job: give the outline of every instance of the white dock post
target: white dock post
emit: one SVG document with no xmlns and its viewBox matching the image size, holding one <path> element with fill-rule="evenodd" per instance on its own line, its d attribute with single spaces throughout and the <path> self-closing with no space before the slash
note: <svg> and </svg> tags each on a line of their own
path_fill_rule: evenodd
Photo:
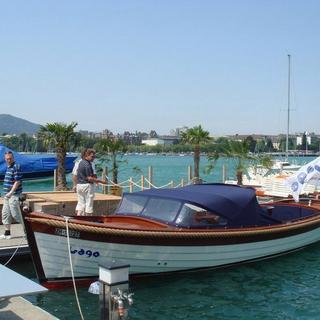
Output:
<svg viewBox="0 0 320 320">
<path fill-rule="evenodd" d="M 133 304 L 132 294 L 128 294 L 129 286 L 129 265 L 122 265 L 112 262 L 105 262 L 104 265 L 99 265 L 99 273 L 100 291 L 99 295 L 100 309 L 100 320 L 106 320 L 127 319 L 128 315 L 128 310 L 129 306 Z"/>
<path fill-rule="evenodd" d="M 129 192 L 132 193 L 133 191 L 133 180 L 131 176 L 129 179 Z"/>
<path fill-rule="evenodd" d="M 106 166 L 103 170 L 102 175 L 102 179 L 106 179 L 106 185 L 103 185 L 102 188 L 102 193 L 104 194 L 108 194 L 108 180 L 107 175 L 108 177 L 108 169 Z"/>
<path fill-rule="evenodd" d="M 225 164 L 223 164 L 222 169 L 222 182 L 225 183 L 226 179 L 226 168 Z"/>
<path fill-rule="evenodd" d="M 143 192 L 144 188 L 144 177 L 142 174 L 141 179 L 141 189 Z"/>
<path fill-rule="evenodd" d="M 148 169 L 148 176 L 149 184 L 149 188 L 152 188 L 153 182 L 153 170 L 152 166 L 149 166 Z"/>
<path fill-rule="evenodd" d="M 54 169 L 54 191 L 56 191 L 57 181 L 57 169 Z"/>
</svg>

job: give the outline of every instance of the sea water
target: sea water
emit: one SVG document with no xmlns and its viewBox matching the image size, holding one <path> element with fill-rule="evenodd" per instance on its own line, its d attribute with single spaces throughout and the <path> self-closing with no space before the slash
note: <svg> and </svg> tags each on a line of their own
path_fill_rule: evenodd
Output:
<svg viewBox="0 0 320 320">
<path fill-rule="evenodd" d="M 130 320 L 174 320 L 178 319 L 191 320 L 199 319 L 208 320 L 231 320 L 235 319 L 252 320 L 261 319 L 287 320 L 320 319 L 320 244 L 315 244 L 303 250 L 270 260 L 265 260 L 231 268 L 166 276 L 159 276 L 130 280 L 130 291 L 134 293 L 134 303 L 130 310 Z M 25 297 L 32 302 L 62 320 L 69 320 L 80 319 L 73 289 L 67 289 Z M 88 288 L 78 288 L 80 305 L 85 319 L 99 319 L 98 306 L 98 296 L 88 293 Z M 30 277 L 35 277 L 31 262 L 21 262 L 14 265 L 17 271 Z"/>
<path fill-rule="evenodd" d="M 201 319 L 205 320 L 258 319 L 284 319 L 288 320 L 305 319 L 320 319 L 320 244 L 315 244 L 303 250 L 270 260 L 265 260 L 231 268 L 164 276 L 157 276 L 130 280 L 130 289 L 134 294 L 134 303 L 130 310 L 130 320 L 156 320 Z M 187 166 L 193 164 L 192 157 L 164 156 L 127 156 L 128 164 L 120 172 L 120 181 L 124 181 L 134 174 L 131 167 L 139 166 L 145 176 L 149 165 L 153 166 L 154 183 L 160 186 L 173 179 L 177 185 L 181 178 L 187 179 Z M 32 303 L 44 309 L 61 320 L 69 320 L 80 319 L 73 289 L 67 289 L 35 295 L 26 296 Z M 99 319 L 98 308 L 98 296 L 88 293 L 88 288 L 78 288 L 81 308 L 85 319 Z M 213 172 L 207 175 L 200 174 L 207 182 L 222 182 L 222 164 L 227 162 L 230 177 L 234 174 L 234 162 L 229 158 L 226 162 L 219 162 Z M 15 261 L 8 266 L 31 278 L 36 278 L 31 261 Z M 25 191 L 52 191 L 52 180 L 38 184 L 25 182 Z M 314 159 L 298 158 L 295 163 L 305 163 Z M 206 161 L 203 157 L 201 171 L 205 167 Z M 135 178 L 140 178 L 138 173 Z"/>
<path fill-rule="evenodd" d="M 191 166 L 193 176 L 193 157 L 189 155 L 182 156 L 172 155 L 126 155 L 120 160 L 124 160 L 119 167 L 118 182 L 123 187 L 123 191 L 129 191 L 129 179 L 131 178 L 134 183 L 141 186 L 141 176 L 148 179 L 148 173 L 149 167 L 152 167 L 152 182 L 155 187 L 161 187 L 168 186 L 172 181 L 174 186 L 180 185 L 182 178 L 185 184 L 188 182 L 188 167 Z M 200 163 L 200 176 L 204 182 L 223 182 L 223 175 L 225 179 L 235 179 L 236 174 L 235 169 L 237 163 L 237 159 L 224 158 L 218 159 L 211 170 L 208 169 L 210 163 L 205 156 L 202 156 Z M 24 181 L 24 191 L 28 192 L 37 191 L 53 191 L 53 178 L 45 181 L 36 182 Z M 290 157 L 290 161 L 294 164 L 304 164 L 314 159 L 316 157 Z M 68 184 L 71 188 L 71 174 L 67 174 L 67 180 Z M 112 179 L 112 172 L 109 170 L 108 178 Z M 144 180 L 145 186 L 149 186 L 147 180 Z M 139 187 L 135 186 L 135 191 L 139 190 Z"/>
</svg>

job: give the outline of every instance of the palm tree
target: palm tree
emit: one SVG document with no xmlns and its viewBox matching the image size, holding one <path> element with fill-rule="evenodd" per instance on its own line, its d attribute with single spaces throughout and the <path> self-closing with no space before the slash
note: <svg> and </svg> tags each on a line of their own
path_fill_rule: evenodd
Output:
<svg viewBox="0 0 320 320">
<path fill-rule="evenodd" d="M 39 132 L 39 137 L 41 137 L 46 145 L 54 144 L 58 162 L 57 175 L 57 183 L 56 190 L 60 191 L 69 189 L 67 187 L 65 171 L 65 159 L 69 144 L 75 136 L 74 128 L 78 125 L 75 121 L 70 124 L 58 123 L 48 123 L 44 126 L 41 126 Z"/>
<path fill-rule="evenodd" d="M 105 139 L 101 139 L 95 146 L 96 149 L 99 154 L 99 157 L 100 161 L 105 162 L 111 162 L 111 167 L 112 167 L 111 171 L 113 176 L 112 180 L 116 185 L 118 182 L 118 178 L 119 166 L 121 162 L 127 162 L 124 160 L 119 160 L 118 157 L 120 153 L 123 153 L 127 151 L 127 147 L 123 140 L 109 137 L 109 138 Z"/>
<path fill-rule="evenodd" d="M 223 157 L 234 158 L 236 161 L 236 170 L 237 184 L 242 186 L 243 174 L 244 170 L 246 170 L 248 164 L 247 160 L 251 160 L 256 158 L 249 154 L 250 147 L 247 141 L 228 140 L 224 140 L 221 144 L 217 146 L 217 149 L 214 154 L 209 156 L 209 160 L 215 160 L 219 157 Z"/>
<path fill-rule="evenodd" d="M 199 171 L 200 157 L 201 146 L 202 144 L 206 144 L 212 141 L 212 139 L 209 135 L 208 131 L 203 130 L 203 129 L 200 125 L 189 129 L 186 131 L 181 133 L 181 139 L 182 143 L 189 144 L 193 146 L 194 150 L 194 183 L 200 183 Z"/>
</svg>

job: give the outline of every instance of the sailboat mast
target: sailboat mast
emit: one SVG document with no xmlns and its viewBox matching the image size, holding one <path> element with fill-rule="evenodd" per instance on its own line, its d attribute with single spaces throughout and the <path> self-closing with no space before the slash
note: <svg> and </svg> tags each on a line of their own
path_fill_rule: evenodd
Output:
<svg viewBox="0 0 320 320">
<path fill-rule="evenodd" d="M 288 155 L 289 137 L 289 132 L 290 114 L 290 80 L 291 62 L 291 56 L 292 55 L 288 54 L 288 95 L 287 104 L 288 102 L 287 109 L 287 125 L 286 142 L 286 160 L 288 159 Z"/>
</svg>

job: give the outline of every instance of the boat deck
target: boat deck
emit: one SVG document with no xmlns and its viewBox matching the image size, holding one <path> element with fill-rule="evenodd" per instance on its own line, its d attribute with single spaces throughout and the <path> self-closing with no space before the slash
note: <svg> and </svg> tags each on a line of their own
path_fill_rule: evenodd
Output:
<svg viewBox="0 0 320 320">
<path fill-rule="evenodd" d="M 66 214 L 70 215 L 75 214 L 75 209 L 77 202 L 77 196 L 75 192 L 69 191 L 65 191 L 61 192 L 38 192 L 26 193 L 28 203 L 32 211 L 37 211 L 49 213 L 54 214 Z M 113 213 L 122 197 L 107 194 L 95 193 L 94 206 L 94 211 L 95 215 L 103 215 Z"/>
</svg>

